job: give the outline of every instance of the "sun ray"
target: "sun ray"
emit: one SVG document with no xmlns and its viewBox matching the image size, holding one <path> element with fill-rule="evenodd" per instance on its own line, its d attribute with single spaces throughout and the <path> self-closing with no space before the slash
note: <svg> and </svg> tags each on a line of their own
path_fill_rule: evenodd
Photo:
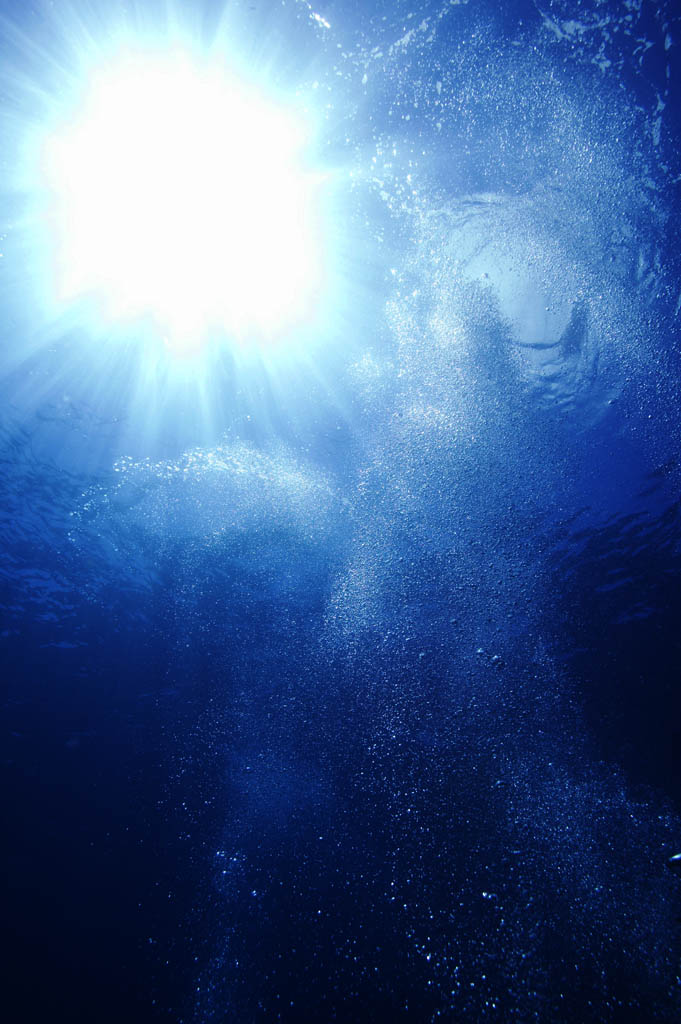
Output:
<svg viewBox="0 0 681 1024">
<path fill-rule="evenodd" d="M 49 210 L 56 301 L 66 303 L 85 295 L 94 297 L 104 317 L 114 322 L 150 317 L 172 346 L 182 350 L 201 346 L 212 329 L 228 333 L 233 340 L 267 343 L 310 314 L 324 277 L 316 202 L 320 179 L 303 164 L 305 125 L 290 112 L 272 103 L 214 63 L 198 66 L 184 53 L 158 55 L 128 54 L 97 71 L 79 112 L 49 135 L 43 147 L 43 170 L 51 199 Z"/>
</svg>

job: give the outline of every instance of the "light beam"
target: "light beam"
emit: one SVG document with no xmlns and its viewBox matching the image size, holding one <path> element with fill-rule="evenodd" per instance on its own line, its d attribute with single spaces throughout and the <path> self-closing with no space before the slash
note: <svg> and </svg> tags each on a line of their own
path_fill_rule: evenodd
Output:
<svg viewBox="0 0 681 1024">
<path fill-rule="evenodd" d="M 215 63 L 199 65 L 184 54 L 161 55 L 128 55 L 100 69 L 92 78 L 84 102 L 71 120 L 55 128 L 44 145 L 43 170 L 50 196 L 49 217 L 52 239 L 54 292 L 58 301 L 66 304 L 84 296 L 94 297 L 103 316 L 111 322 L 151 319 L 171 347 L 184 351 L 201 347 L 213 331 L 242 344 L 271 342 L 311 315 L 323 278 L 318 204 L 319 178 L 304 166 L 305 127 L 301 119 L 270 102 Z"/>
</svg>

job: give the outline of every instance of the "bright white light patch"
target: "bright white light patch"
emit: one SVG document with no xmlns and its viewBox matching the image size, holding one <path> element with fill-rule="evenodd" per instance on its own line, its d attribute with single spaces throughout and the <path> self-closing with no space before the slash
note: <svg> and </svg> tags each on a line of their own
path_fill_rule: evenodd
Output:
<svg viewBox="0 0 681 1024">
<path fill-rule="evenodd" d="M 97 74 L 77 119 L 50 138 L 45 151 L 45 170 L 54 201 L 56 288 L 60 301 L 95 293 L 105 316 L 114 320 L 151 316 L 174 347 L 187 348 L 198 346 L 212 329 L 226 331 L 236 339 L 270 340 L 309 314 L 321 276 L 314 180 L 300 163 L 304 134 L 300 123 L 215 67 L 200 68 L 185 58 L 129 58 Z"/>
</svg>

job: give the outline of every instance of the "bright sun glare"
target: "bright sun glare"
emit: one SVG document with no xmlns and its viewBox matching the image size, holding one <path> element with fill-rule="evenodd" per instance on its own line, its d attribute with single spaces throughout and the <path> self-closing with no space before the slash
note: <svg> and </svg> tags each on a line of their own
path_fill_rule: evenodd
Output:
<svg viewBox="0 0 681 1024">
<path fill-rule="evenodd" d="M 322 279 L 316 179 L 303 165 L 304 126 L 296 117 L 256 95 L 248 85 L 214 66 L 198 66 L 186 56 L 129 56 L 96 73 L 76 118 L 50 135 L 44 150 L 44 171 L 51 198 L 56 298 L 67 303 L 81 296 L 94 295 L 105 318 L 116 321 L 150 317 L 173 348 L 186 350 L 200 347 L 211 331 L 225 332 L 237 341 L 268 342 L 309 316 Z"/>
</svg>

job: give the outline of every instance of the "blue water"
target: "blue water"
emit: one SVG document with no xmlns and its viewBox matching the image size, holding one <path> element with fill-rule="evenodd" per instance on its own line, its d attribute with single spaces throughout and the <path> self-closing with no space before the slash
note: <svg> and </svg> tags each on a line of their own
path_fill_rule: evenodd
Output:
<svg viewBox="0 0 681 1024">
<path fill-rule="evenodd" d="M 255 68 L 289 95 L 303 95 L 318 121 L 314 160 L 331 177 L 340 285 L 307 355 L 243 358 L 224 345 L 202 385 L 152 370 L 155 339 L 115 338 L 70 314 L 51 318 L 40 303 L 32 229 L 37 207 L 15 173 L 23 135 L 51 103 L 78 46 L 118 24 L 168 31 L 159 5 L 141 3 L 115 15 L 105 7 L 1 6 L 0 118 L 7 146 L 1 161 L 0 562 L 4 926 L 3 1001 L 7 1021 L 137 1022 L 365 1021 L 676 1022 L 680 1020 L 681 880 L 667 861 L 681 851 L 680 678 L 681 481 L 680 346 L 681 18 L 672 1 L 514 3 L 374 0 L 373 4 L 185 4 L 186 25 L 207 45 L 219 36 L 224 17 Z"/>
</svg>

